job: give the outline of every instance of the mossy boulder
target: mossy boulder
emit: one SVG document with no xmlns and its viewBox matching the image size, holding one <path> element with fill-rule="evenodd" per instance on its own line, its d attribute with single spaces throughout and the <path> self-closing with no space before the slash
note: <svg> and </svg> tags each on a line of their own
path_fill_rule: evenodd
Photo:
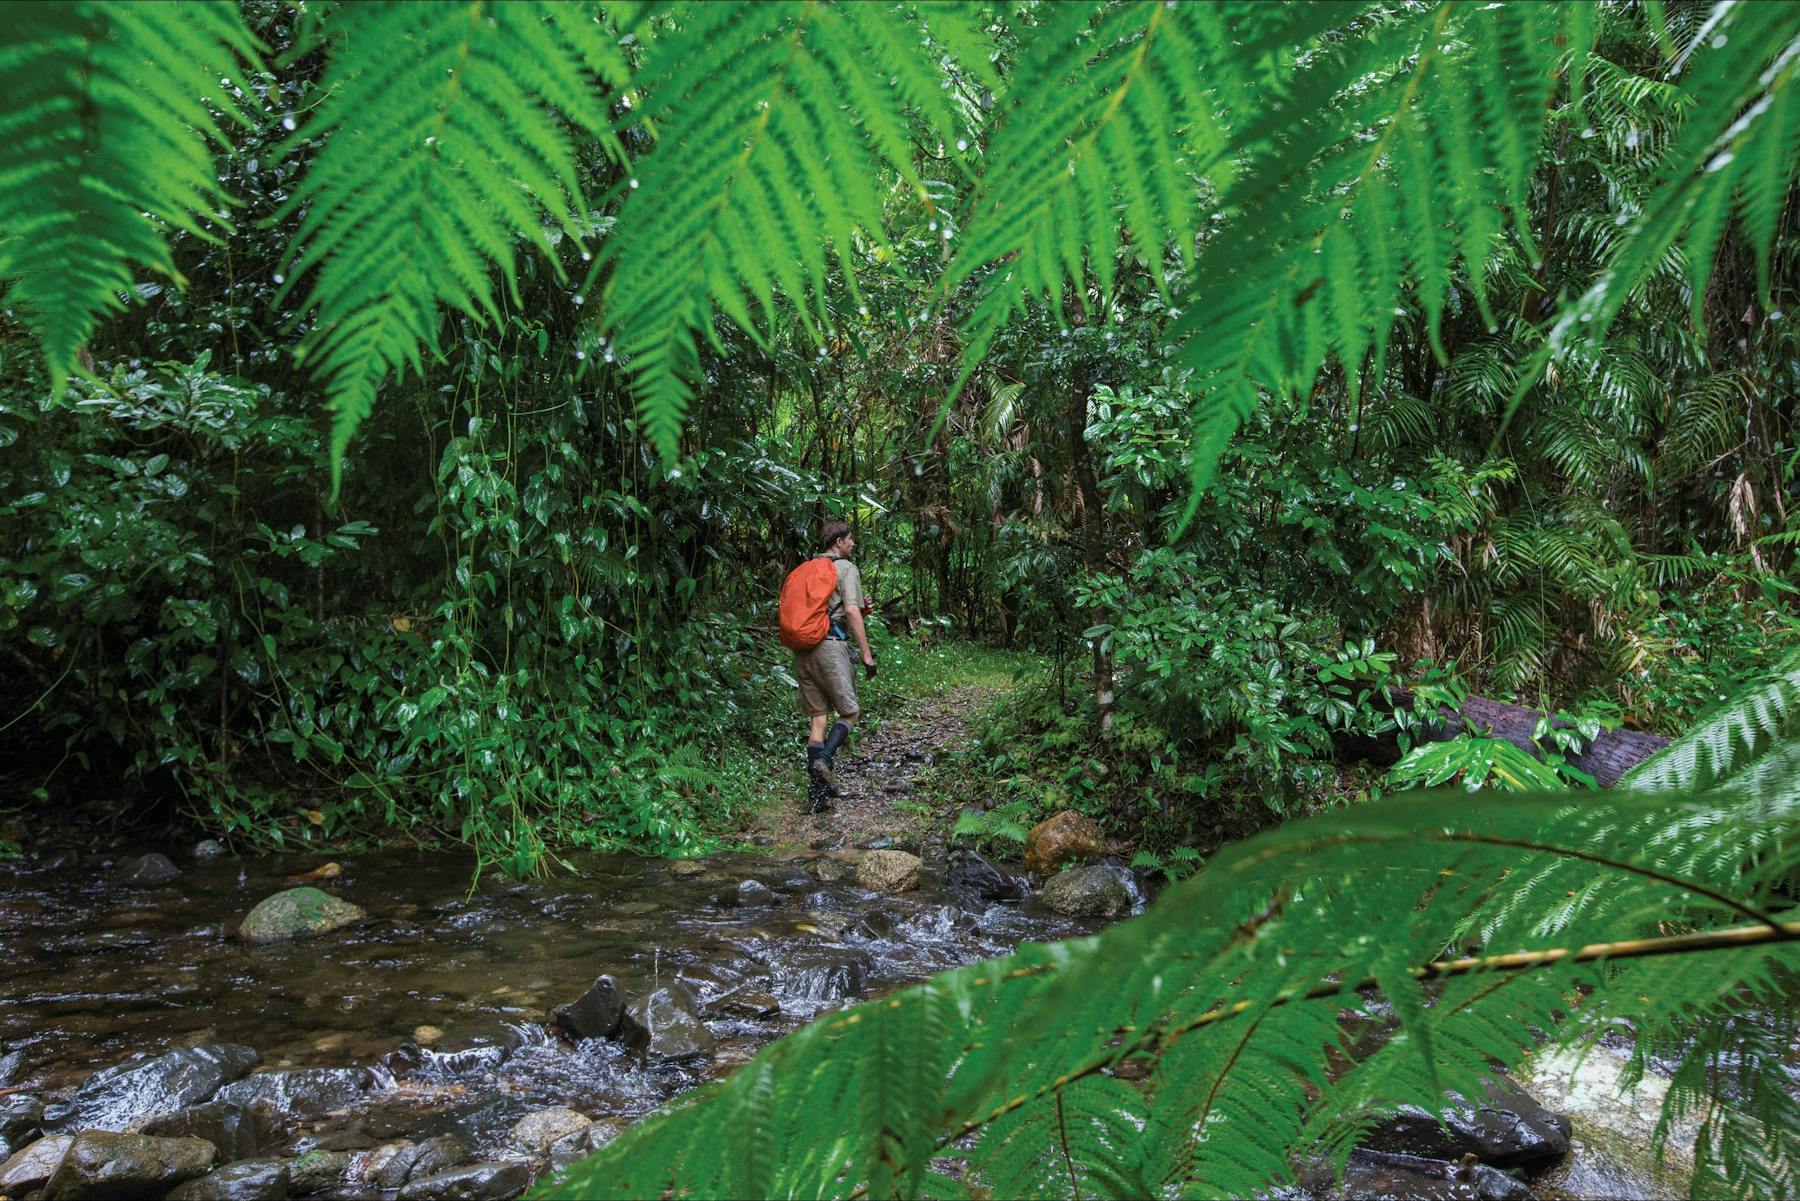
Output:
<svg viewBox="0 0 1800 1201">
<path fill-rule="evenodd" d="M 297 937 L 327 932 L 362 920 L 367 914 L 359 907 L 311 886 L 289 889 L 266 898 L 251 910 L 239 928 L 239 936 L 247 941 L 259 943 L 280 941 Z"/>
</svg>

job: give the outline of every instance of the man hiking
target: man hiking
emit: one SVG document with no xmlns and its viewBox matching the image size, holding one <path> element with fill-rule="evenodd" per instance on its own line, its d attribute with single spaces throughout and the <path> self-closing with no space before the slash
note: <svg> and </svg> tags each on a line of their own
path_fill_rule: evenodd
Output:
<svg viewBox="0 0 1800 1201">
<path fill-rule="evenodd" d="M 835 571 L 835 583 L 824 605 L 828 624 L 824 637 L 813 646 L 794 651 L 794 675 L 798 683 L 800 707 L 811 720 L 807 746 L 809 812 L 822 812 L 831 808 L 829 798 L 838 794 L 834 778 L 835 756 L 861 714 L 855 687 L 855 664 L 848 639 L 853 638 L 867 677 L 874 678 L 877 663 L 870 649 L 864 618 L 867 610 L 858 568 L 849 559 L 856 542 L 846 521 L 826 521 L 821 532 L 821 553 Z"/>
</svg>

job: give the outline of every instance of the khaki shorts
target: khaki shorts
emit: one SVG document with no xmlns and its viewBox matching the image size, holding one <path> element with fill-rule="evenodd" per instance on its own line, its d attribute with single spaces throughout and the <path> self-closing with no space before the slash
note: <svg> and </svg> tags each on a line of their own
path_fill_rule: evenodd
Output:
<svg viewBox="0 0 1800 1201">
<path fill-rule="evenodd" d="M 827 638 L 816 647 L 794 654 L 794 674 L 799 686 L 799 706 L 811 718 L 834 710 L 839 716 L 856 717 L 860 711 L 855 688 L 854 661 L 848 640 Z"/>
</svg>

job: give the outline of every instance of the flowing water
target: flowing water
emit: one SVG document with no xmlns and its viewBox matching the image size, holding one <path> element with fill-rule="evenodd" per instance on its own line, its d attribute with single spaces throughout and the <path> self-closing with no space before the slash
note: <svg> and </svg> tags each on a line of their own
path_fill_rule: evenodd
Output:
<svg viewBox="0 0 1800 1201">
<path fill-rule="evenodd" d="M 53 1096 L 65 1094 L 92 1072 L 138 1056 L 203 1043 L 244 1043 L 261 1053 L 261 1067 L 372 1067 L 366 1094 L 346 1110 L 301 1121 L 290 1148 L 354 1146 L 454 1132 L 479 1156 L 502 1156 L 511 1124 L 531 1111 L 564 1104 L 618 1127 L 701 1080 L 722 1073 L 819 1012 L 1033 940 L 1063 938 L 1093 928 L 1028 902 L 995 905 L 951 890 L 928 869 L 918 891 L 885 897 L 855 887 L 850 859 L 816 852 L 789 859 L 737 853 L 682 866 L 623 855 L 576 859 L 579 874 L 521 883 L 488 875 L 470 892 L 471 862 L 443 854 L 381 852 L 344 860 L 342 875 L 319 883 L 367 911 L 368 921 L 320 936 L 258 947 L 231 936 L 246 911 L 319 861 L 271 858 L 190 863 L 166 886 L 122 887 L 103 863 L 0 877 L 0 1045 L 24 1053 L 20 1084 Z M 556 1033 L 548 1011 L 579 996 L 603 972 L 639 998 L 679 977 L 703 992 L 720 980 L 747 980 L 780 1002 L 774 1017 L 708 1019 L 719 1051 L 697 1066 L 646 1068 L 611 1042 L 571 1043 Z M 89 1111 L 78 1124 L 97 1125 L 106 1115 Z"/>
</svg>

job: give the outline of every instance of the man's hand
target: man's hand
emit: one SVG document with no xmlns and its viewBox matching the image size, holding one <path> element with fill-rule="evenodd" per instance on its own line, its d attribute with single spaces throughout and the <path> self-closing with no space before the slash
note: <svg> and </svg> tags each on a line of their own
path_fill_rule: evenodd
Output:
<svg viewBox="0 0 1800 1201">
<path fill-rule="evenodd" d="M 877 664 L 872 654 L 865 653 L 862 660 L 865 671 L 865 678 L 871 680 L 876 677 L 877 671 Z"/>
</svg>

